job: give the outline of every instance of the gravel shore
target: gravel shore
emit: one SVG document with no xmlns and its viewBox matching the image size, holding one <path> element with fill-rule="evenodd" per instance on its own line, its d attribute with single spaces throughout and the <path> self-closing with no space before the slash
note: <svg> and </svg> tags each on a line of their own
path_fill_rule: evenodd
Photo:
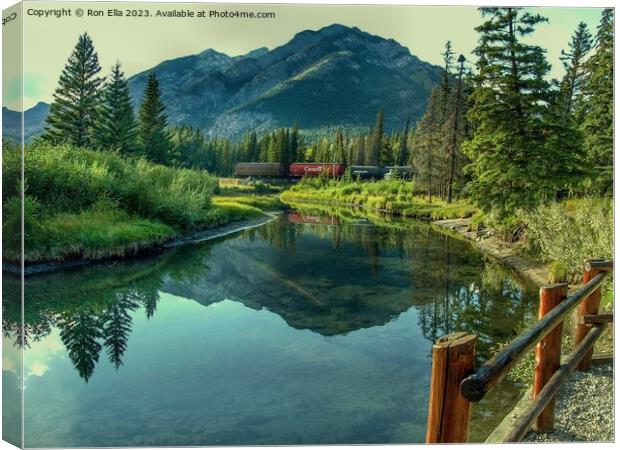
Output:
<svg viewBox="0 0 620 450">
<path fill-rule="evenodd" d="M 573 372 L 568 380 L 560 391 L 556 405 L 556 430 L 549 434 L 536 434 L 531 432 L 522 440 L 528 442 L 557 442 L 580 441 L 609 442 L 614 440 L 614 418 L 613 401 L 614 397 L 613 366 L 612 363 L 593 365 L 589 373 Z"/>
</svg>

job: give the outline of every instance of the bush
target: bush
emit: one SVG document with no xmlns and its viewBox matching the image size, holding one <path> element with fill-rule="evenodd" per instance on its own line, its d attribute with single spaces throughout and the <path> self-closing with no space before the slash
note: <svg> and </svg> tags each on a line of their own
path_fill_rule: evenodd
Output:
<svg viewBox="0 0 620 450">
<path fill-rule="evenodd" d="M 26 260 L 30 262 L 78 257 L 99 258 L 132 254 L 143 248 L 157 244 L 184 231 L 211 225 L 211 199 L 218 186 L 218 179 L 204 171 L 175 168 L 150 163 L 143 159 L 129 159 L 110 151 L 96 151 L 41 142 L 25 147 L 24 155 L 26 194 L 23 198 Z M 7 145 L 3 147 L 3 230 L 4 258 L 19 261 L 21 249 L 21 152 L 19 147 Z"/>
<path fill-rule="evenodd" d="M 127 159 L 114 152 L 104 152 L 41 143 L 25 147 L 25 171 L 29 194 L 39 201 L 46 213 L 77 213 L 107 199 L 118 204 L 122 209 L 178 227 L 187 229 L 197 225 L 204 210 L 210 208 L 210 199 L 218 185 L 218 179 L 204 171 L 174 168 L 153 164 L 141 159 Z M 20 172 L 19 149 L 9 149 L 5 154 L 3 163 L 4 183 L 4 199 L 17 195 Z"/>
<path fill-rule="evenodd" d="M 588 198 L 577 202 L 571 201 L 569 213 L 564 203 L 557 203 L 541 206 L 524 218 L 528 224 L 527 233 L 530 243 L 530 251 L 540 260 L 546 262 L 557 261 L 568 274 L 576 275 L 582 272 L 584 260 L 595 258 L 613 258 L 613 201 L 609 198 Z"/>
</svg>

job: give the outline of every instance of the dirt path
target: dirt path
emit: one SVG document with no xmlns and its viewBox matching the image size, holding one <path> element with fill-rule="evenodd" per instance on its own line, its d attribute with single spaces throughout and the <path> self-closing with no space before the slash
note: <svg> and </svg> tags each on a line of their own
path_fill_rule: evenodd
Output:
<svg viewBox="0 0 620 450">
<path fill-rule="evenodd" d="M 543 285 L 548 283 L 548 267 L 514 254 L 514 249 L 500 239 L 493 235 L 487 230 L 480 231 L 469 231 L 471 221 L 470 217 L 465 219 L 452 219 L 440 220 L 433 222 L 436 226 L 451 230 L 465 237 L 486 253 L 498 259 L 504 264 L 528 278 L 538 285 Z"/>
</svg>

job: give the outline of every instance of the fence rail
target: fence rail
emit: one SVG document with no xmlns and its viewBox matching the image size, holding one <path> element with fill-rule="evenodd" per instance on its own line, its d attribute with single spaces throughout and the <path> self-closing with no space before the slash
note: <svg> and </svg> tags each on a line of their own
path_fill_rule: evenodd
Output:
<svg viewBox="0 0 620 450">
<path fill-rule="evenodd" d="M 596 259 L 585 262 L 583 279 L 584 285 L 567 297 L 567 283 L 543 286 L 540 290 L 539 320 L 474 372 L 473 367 L 476 336 L 460 332 L 441 338 L 433 348 L 433 360 L 426 443 L 468 442 L 470 402 L 479 402 L 504 378 L 521 358 L 536 347 L 536 365 L 532 390 L 533 400 L 517 420 L 504 442 L 519 441 L 531 427 L 538 432 L 552 432 L 554 424 L 555 397 L 562 384 L 574 369 L 584 371 L 589 369 L 594 344 L 602 333 L 607 323 L 613 322 L 613 316 L 609 314 L 599 315 L 598 310 L 601 297 L 601 285 L 613 268 L 613 261 Z M 566 362 L 561 366 L 561 343 L 564 318 L 579 306 L 579 311 L 573 351 Z M 468 342 L 467 346 L 460 348 L 458 358 L 449 357 L 452 345 L 458 342 Z"/>
</svg>

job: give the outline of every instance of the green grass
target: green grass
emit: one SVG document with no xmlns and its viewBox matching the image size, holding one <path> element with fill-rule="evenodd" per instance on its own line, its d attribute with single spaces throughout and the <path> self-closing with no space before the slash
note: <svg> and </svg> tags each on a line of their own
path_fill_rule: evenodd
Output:
<svg viewBox="0 0 620 450">
<path fill-rule="evenodd" d="M 272 209 L 278 200 L 265 200 L 257 196 L 241 196 L 213 200 L 213 195 L 219 188 L 217 178 L 204 171 L 168 167 L 150 163 L 142 159 L 129 159 L 115 153 L 38 143 L 25 149 L 25 184 L 20 183 L 20 148 L 3 146 L 3 259 L 15 262 L 19 261 L 21 242 L 21 212 L 23 206 L 25 237 L 25 261 L 29 263 L 78 259 L 98 259 L 130 256 L 160 245 L 167 240 L 200 230 L 261 215 L 261 209 Z"/>
<path fill-rule="evenodd" d="M 264 211 L 272 211 L 282 209 L 285 205 L 281 202 L 277 196 L 269 195 L 236 195 L 234 196 L 214 196 L 213 201 L 214 205 L 220 205 L 226 203 L 228 204 L 233 203 L 241 205 L 251 206 Z"/>
<path fill-rule="evenodd" d="M 477 208 L 464 201 L 459 200 L 449 204 L 439 199 L 435 199 L 430 204 L 427 199 L 415 194 L 413 183 L 400 180 L 385 180 L 373 182 L 350 182 L 343 180 L 332 180 L 308 179 L 301 182 L 281 194 L 281 199 L 286 202 L 315 203 L 355 206 L 368 209 L 381 210 L 393 215 L 408 217 L 434 219 L 432 220 L 470 217 L 477 212 Z"/>
<path fill-rule="evenodd" d="M 33 246 L 28 244 L 27 254 L 29 262 L 70 259 L 75 258 L 100 259 L 105 258 L 130 256 L 138 253 L 142 250 L 158 245 L 175 236 L 177 232 L 173 227 L 153 220 L 129 216 L 125 211 L 83 211 L 77 214 L 65 213 L 56 214 L 45 221 L 40 230 L 41 234 L 36 237 L 39 245 Z"/>
</svg>

